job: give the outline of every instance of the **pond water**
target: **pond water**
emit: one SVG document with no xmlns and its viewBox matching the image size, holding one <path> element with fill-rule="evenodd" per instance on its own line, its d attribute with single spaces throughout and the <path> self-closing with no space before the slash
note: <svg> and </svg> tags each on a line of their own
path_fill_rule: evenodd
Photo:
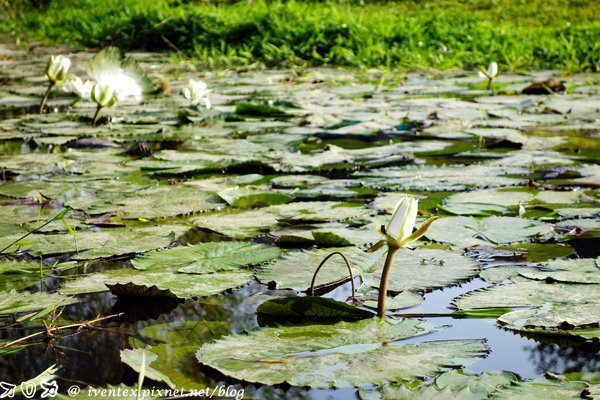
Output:
<svg viewBox="0 0 600 400">
<path fill-rule="evenodd" d="M 555 70 L 500 75 L 492 94 L 473 72 L 399 74 L 376 70 L 356 71 L 335 69 L 208 71 L 160 53 L 133 54 L 153 81 L 168 80 L 170 92 L 150 95 L 140 104 L 122 103 L 103 111 L 99 126 L 90 127 L 95 105 L 56 90 L 49 99 L 47 115 L 35 112 L 46 86 L 43 74 L 48 54 L 70 54 L 74 72 L 83 77 L 92 53 L 66 48 L 19 48 L 7 44 L 0 46 L 0 246 L 0 379 L 17 385 L 55 364 L 61 394 L 71 387 L 136 386 L 141 358 L 126 359 L 146 350 L 153 357 L 146 387 L 214 388 L 223 385 L 245 390 L 245 398 L 391 398 L 394 390 L 440 390 L 448 370 L 459 368 L 469 382 L 492 371 L 511 371 L 525 389 L 532 379 L 549 386 L 548 373 L 561 375 L 561 391 L 599 390 L 597 373 L 591 379 L 573 374 L 600 370 L 600 287 L 599 270 L 600 210 L 600 75 L 586 74 L 564 76 L 567 93 L 527 96 L 519 94 L 529 83 L 560 75 Z M 403 192 L 420 198 L 420 222 L 430 215 L 441 215 L 413 251 L 402 249 L 391 276 L 393 318 L 421 320 L 410 334 L 342 341 L 307 335 L 307 346 L 273 347 L 278 340 L 256 339 L 265 350 L 244 342 L 268 331 L 285 338 L 291 322 L 327 331 L 337 317 L 294 319 L 257 315 L 257 307 L 269 299 L 305 297 L 315 266 L 331 251 L 345 252 L 353 263 L 360 302 L 371 299 L 377 286 L 383 251 L 368 256 L 360 249 L 379 240 L 375 227 L 385 223 Z M 443 347 L 425 363 L 433 367 L 414 376 L 400 371 L 384 381 L 335 371 L 336 385 L 326 380 L 331 370 L 348 370 L 354 361 L 343 353 L 349 349 L 365 357 L 363 368 L 379 364 L 369 355 L 380 350 L 396 364 L 413 363 L 420 351 L 438 343 Z M 317 280 L 324 297 L 346 302 L 352 293 L 342 260 L 331 260 Z M 193 110 L 179 94 L 190 78 L 206 80 L 211 91 L 212 110 Z M 11 346 L 9 342 L 44 330 L 44 324 L 65 325 L 118 314 L 107 321 L 32 339 L 27 346 Z M 235 352 L 236 340 L 257 354 L 241 362 Z M 416 349 L 412 356 L 390 356 L 387 346 Z M 479 350 L 450 353 L 446 348 L 465 342 Z M 302 358 L 314 359 L 315 377 L 302 365 Z M 339 332 L 352 333 L 359 322 L 348 322 Z M 221 360 L 205 356 L 212 350 L 224 352 Z M 509 387 L 499 383 L 480 398 Z M 52 218 L 67 207 L 72 209 L 63 220 Z M 266 372 L 256 377 L 244 362 Z M 287 372 L 276 369 L 279 362 L 290 366 Z M 321 351 L 334 353 L 331 363 Z"/>
</svg>

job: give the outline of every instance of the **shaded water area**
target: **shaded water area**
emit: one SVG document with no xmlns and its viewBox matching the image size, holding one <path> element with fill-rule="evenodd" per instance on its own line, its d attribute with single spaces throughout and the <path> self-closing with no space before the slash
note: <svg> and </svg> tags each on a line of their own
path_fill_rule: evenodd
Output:
<svg viewBox="0 0 600 400">
<path fill-rule="evenodd" d="M 156 85 L 168 78 L 169 92 L 147 96 L 141 104 L 119 104 L 103 111 L 99 127 L 89 127 L 95 106 L 58 90 L 49 99 L 49 114 L 35 113 L 46 84 L 43 75 L 47 54 L 70 54 L 74 72 L 82 76 L 91 54 L 70 49 L 20 49 L 7 44 L 0 49 L 0 248 L 6 247 L 0 260 L 0 346 L 45 329 L 45 325 L 66 325 L 118 314 L 104 322 L 33 339 L 28 346 L 0 348 L 0 381 L 20 383 L 55 365 L 61 394 L 71 387 L 136 386 L 140 359 L 124 363 L 128 349 L 148 349 L 157 358 L 149 365 L 159 373 L 146 379 L 146 387 L 213 388 L 222 385 L 244 390 L 245 398 L 384 398 L 404 382 L 414 390 L 426 389 L 436 377 L 463 366 L 466 375 L 505 370 L 516 374 L 515 380 L 545 379 L 548 373 L 564 375 L 562 385 L 576 394 L 599 378 L 572 382 L 573 373 L 600 371 L 599 189 L 600 181 L 600 76 L 591 74 L 564 76 L 567 93 L 527 96 L 519 92 L 531 82 L 559 75 L 555 70 L 500 75 L 491 94 L 473 72 L 401 74 L 375 70 L 359 71 L 329 69 L 226 71 L 208 71 L 160 53 L 133 54 Z M 401 249 L 390 283 L 392 316 L 421 320 L 415 332 L 384 341 L 384 345 L 425 348 L 433 343 L 471 343 L 478 351 L 430 356 L 431 369 L 412 376 L 400 373 L 385 382 L 345 376 L 335 383 L 316 377 L 293 363 L 314 356 L 316 375 L 328 376 L 328 369 L 353 363 L 342 356 L 333 366 L 319 360 L 329 344 L 307 339 L 307 348 L 271 349 L 268 340 L 244 361 L 268 372 L 254 377 L 233 354 L 223 354 L 224 363 L 195 352 L 231 335 L 264 330 L 300 321 L 257 314 L 257 306 L 271 298 L 305 296 L 316 265 L 331 251 L 343 251 L 352 260 L 362 309 L 370 309 L 381 270 L 382 252 L 366 256 L 362 249 L 380 239 L 374 227 L 385 224 L 401 194 L 412 193 L 420 198 L 420 221 L 431 215 L 442 216 L 413 250 Z M 322 295 L 345 303 L 352 294 L 343 264 L 335 259 L 318 277 Z M 190 78 L 206 80 L 211 91 L 212 110 L 193 110 L 179 94 Z M 272 385 L 268 371 L 279 363 L 289 363 L 289 376 Z M 382 347 L 378 338 L 372 341 L 336 343 L 333 353 L 345 346 Z M 67 207 L 74 209 L 62 221 L 57 220 L 20 240 Z M 330 325 L 339 321 L 335 316 L 315 321 L 314 315 L 300 323 Z"/>
</svg>

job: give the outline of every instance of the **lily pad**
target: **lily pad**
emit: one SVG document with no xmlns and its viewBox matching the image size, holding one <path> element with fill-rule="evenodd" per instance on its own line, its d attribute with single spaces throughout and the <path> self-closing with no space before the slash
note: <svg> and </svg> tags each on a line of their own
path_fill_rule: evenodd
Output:
<svg viewBox="0 0 600 400">
<path fill-rule="evenodd" d="M 54 308 L 76 302 L 77 300 L 71 297 L 56 293 L 52 294 L 41 292 L 30 293 L 28 292 L 23 292 L 19 293 L 14 290 L 0 292 L 0 315 L 11 315 L 17 313 L 45 310 L 50 311 Z"/>
<path fill-rule="evenodd" d="M 497 390 L 509 386 L 514 382 L 518 380 L 517 376 L 512 373 L 507 371 L 483 373 L 480 375 L 469 374 L 461 370 L 452 370 L 439 375 L 433 382 L 414 387 L 402 385 L 387 385 L 377 390 L 360 390 L 361 399 L 368 400 L 384 400 L 388 399 L 405 400 L 427 400 L 431 399 L 452 400 L 487 400 Z"/>
<path fill-rule="evenodd" d="M 254 278 L 252 272 L 240 270 L 231 272 L 226 272 L 198 275 L 180 274 L 166 271 L 150 272 L 141 273 L 132 269 L 122 269 L 92 274 L 74 280 L 63 285 L 59 290 L 61 294 L 78 294 L 100 292 L 110 290 L 119 295 L 151 297 L 193 298 L 218 294 L 226 290 L 242 286 Z"/>
<path fill-rule="evenodd" d="M 329 298 L 317 297 L 308 296 L 310 297 L 281 297 L 268 300 L 258 306 L 257 313 L 270 316 L 311 319 L 312 320 L 352 320 L 368 318 L 375 316 L 372 312 L 354 307 L 346 303 Z"/>
<path fill-rule="evenodd" d="M 280 256 L 283 252 L 274 246 L 244 242 L 210 242 L 189 246 L 175 247 L 159 251 L 150 252 L 135 258 L 131 264 L 136 268 L 142 270 L 169 270 L 193 274 L 204 274 L 223 271 L 234 271 L 244 266 L 260 264 L 271 260 Z"/>
<path fill-rule="evenodd" d="M 246 381 L 273 385 L 284 383 L 296 386 L 308 386 L 317 388 L 361 386 L 394 382 L 412 381 L 435 374 L 448 368 L 484 355 L 487 349 L 483 342 L 478 340 L 467 340 L 428 342 L 411 345 L 392 344 L 388 342 L 431 332 L 435 328 L 421 321 L 408 319 L 394 323 L 378 319 L 369 319 L 356 322 L 341 322 L 331 325 L 302 325 L 265 328 L 243 335 L 231 335 L 214 343 L 206 344 L 197 351 L 196 356 L 200 363 L 216 369 L 225 375 Z M 371 365 L 368 369 L 354 368 L 355 365 Z"/>
<path fill-rule="evenodd" d="M 461 247 L 468 247 L 480 244 L 485 244 L 490 242 L 496 244 L 507 244 L 529 240 L 538 237 L 544 238 L 550 236 L 552 232 L 550 226 L 536 221 L 514 217 L 504 217 L 492 216 L 487 218 L 479 220 L 472 217 L 452 217 L 442 218 L 434 222 L 431 227 L 425 235 L 428 238 L 437 242 L 446 243 Z"/>
<path fill-rule="evenodd" d="M 176 384 L 167 376 L 152 367 L 151 364 L 156 361 L 159 357 L 156 353 L 153 353 L 151 347 L 144 349 L 127 349 L 121 350 L 121 361 L 126 364 L 139 374 L 143 369 L 145 377 L 165 384 L 171 388 L 176 388 Z"/>
<path fill-rule="evenodd" d="M 477 263 L 467 257 L 449 251 L 420 248 L 414 251 L 404 250 L 399 252 L 396 256 L 390 277 L 388 287 L 392 292 L 417 291 L 441 287 L 465 280 L 477 274 L 479 270 Z M 355 248 L 334 248 L 309 251 L 291 252 L 260 269 L 257 274 L 258 279 L 263 282 L 275 281 L 278 288 L 289 288 L 297 290 L 305 290 L 309 287 L 312 274 L 321 261 L 332 252 L 337 251 L 342 252 L 349 260 L 356 275 L 360 275 L 366 284 L 378 288 L 381 273 L 385 258 L 385 252 L 367 253 Z M 339 281 L 348 277 L 347 267 L 341 258 L 336 256 L 330 259 L 326 265 L 320 270 L 317 280 L 317 284 L 327 284 Z"/>
</svg>

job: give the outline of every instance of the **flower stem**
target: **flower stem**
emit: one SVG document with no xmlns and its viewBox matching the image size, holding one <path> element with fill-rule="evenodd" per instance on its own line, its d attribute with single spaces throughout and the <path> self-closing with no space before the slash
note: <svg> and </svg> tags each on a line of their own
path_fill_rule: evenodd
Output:
<svg viewBox="0 0 600 400">
<path fill-rule="evenodd" d="M 488 81 L 487 90 L 491 90 L 492 88 L 492 83 L 493 79 L 489 78 L 488 77 Z"/>
<path fill-rule="evenodd" d="M 95 127 L 97 123 L 99 117 L 99 113 L 102 108 L 102 106 L 98 104 L 93 118 L 92 126 Z"/>
<path fill-rule="evenodd" d="M 50 92 L 55 85 L 55 83 L 54 82 L 50 82 L 48 87 L 43 97 L 39 108 L 39 112 L 40 114 L 43 113 L 44 108 L 48 98 Z"/>
<path fill-rule="evenodd" d="M 385 316 L 386 303 L 387 295 L 387 287 L 389 278 L 393 263 L 394 258 L 396 253 L 400 248 L 395 246 L 390 246 L 388 243 L 388 250 L 382 273 L 379 290 L 378 303 L 377 314 L 380 318 Z"/>
</svg>

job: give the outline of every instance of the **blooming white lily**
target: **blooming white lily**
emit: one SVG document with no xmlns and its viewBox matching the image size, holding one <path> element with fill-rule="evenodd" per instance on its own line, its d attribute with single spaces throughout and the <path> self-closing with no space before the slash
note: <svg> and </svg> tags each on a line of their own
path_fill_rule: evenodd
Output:
<svg viewBox="0 0 600 400">
<path fill-rule="evenodd" d="M 102 50 L 92 59 L 88 65 L 88 74 L 93 81 L 90 93 L 91 99 L 97 103 L 97 109 L 93 119 L 93 125 L 96 125 L 101 108 L 114 106 L 117 102 L 126 101 L 133 101 L 138 102 L 142 100 L 144 85 L 148 85 L 149 81 L 147 77 L 132 58 L 124 57 L 119 49 L 114 47 L 109 47 Z M 87 89 L 86 86 L 81 89 Z"/>
<path fill-rule="evenodd" d="M 202 103 L 207 109 L 211 109 L 211 103 L 207 96 L 211 91 L 207 89 L 207 84 L 203 81 L 197 81 L 190 79 L 187 87 L 182 90 L 182 96 L 189 100 L 192 106 L 196 106 Z"/>
<path fill-rule="evenodd" d="M 71 65 L 70 59 L 60 55 L 58 56 L 50 56 L 47 65 L 45 73 L 49 80 L 49 84 L 40 104 L 39 112 L 42 113 L 48 97 L 50 92 L 54 86 L 64 80 Z"/>
<path fill-rule="evenodd" d="M 492 82 L 498 75 L 498 67 L 496 62 L 491 62 L 486 71 L 482 68 L 478 71 L 479 77 L 483 79 L 488 79 L 488 90 L 491 89 Z"/>
<path fill-rule="evenodd" d="M 383 317 L 385 314 L 385 304 L 387 296 L 387 286 L 394 257 L 397 251 L 422 237 L 427 231 L 431 225 L 438 217 L 431 217 L 424 222 L 417 230 L 413 232 L 416 221 L 418 209 L 418 200 L 412 196 L 404 195 L 397 203 L 391 219 L 387 226 L 381 225 L 377 226 L 377 232 L 383 235 L 385 239 L 378 242 L 366 251 L 371 252 L 376 251 L 387 244 L 388 250 L 381 278 L 379 291 L 378 308 L 378 316 Z"/>
<path fill-rule="evenodd" d="M 46 74 L 48 78 L 51 82 L 55 84 L 65 79 L 67 73 L 71 65 L 70 59 L 60 55 L 58 56 L 50 56 L 50 60 L 49 58 L 46 69 Z"/>
<path fill-rule="evenodd" d="M 91 92 L 94 86 L 94 82 L 90 80 L 86 80 L 84 81 L 79 77 L 75 75 L 70 75 L 65 82 L 61 87 L 63 91 L 74 94 L 78 97 L 83 100 L 91 100 Z"/>
</svg>

